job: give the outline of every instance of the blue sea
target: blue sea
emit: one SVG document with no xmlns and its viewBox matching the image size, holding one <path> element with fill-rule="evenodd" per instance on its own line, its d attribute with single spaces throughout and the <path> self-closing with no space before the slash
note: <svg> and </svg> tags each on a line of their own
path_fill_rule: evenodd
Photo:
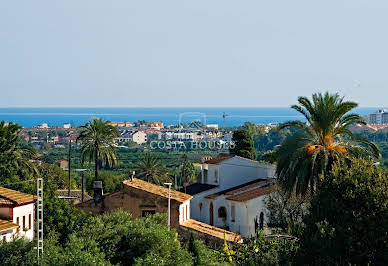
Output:
<svg viewBox="0 0 388 266">
<path fill-rule="evenodd" d="M 0 108 L 0 120 L 17 123 L 24 127 L 30 127 L 39 125 L 43 123 L 47 123 L 51 126 L 61 126 L 66 123 L 70 123 L 74 126 L 78 126 L 84 124 L 89 120 L 95 117 L 102 118 L 111 121 L 122 121 L 133 122 L 138 120 L 155 121 L 161 121 L 166 125 L 171 125 L 181 123 L 186 123 L 198 120 L 207 124 L 217 124 L 220 126 L 237 126 L 249 121 L 258 124 L 278 123 L 291 120 L 304 119 L 301 115 L 289 107 L 249 107 L 245 108 L 217 107 L 213 108 L 203 107 L 189 107 L 156 108 L 147 107 L 142 108 L 136 107 L 130 108 L 124 107 L 120 108 L 96 107 L 46 107 L 42 108 L 34 107 L 12 107 L 8 108 Z M 355 108 L 355 112 L 361 115 L 366 115 L 382 108 L 372 107 Z"/>
</svg>

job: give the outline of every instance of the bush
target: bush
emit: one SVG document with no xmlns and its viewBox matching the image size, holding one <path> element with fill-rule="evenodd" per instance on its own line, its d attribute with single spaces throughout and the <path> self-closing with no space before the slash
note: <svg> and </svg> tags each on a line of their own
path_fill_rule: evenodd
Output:
<svg viewBox="0 0 388 266">
<path fill-rule="evenodd" d="M 124 265 L 136 263 L 146 265 L 155 259 L 159 260 L 161 265 L 173 265 L 178 262 L 181 265 L 191 264 L 191 257 L 189 253 L 180 247 L 179 241 L 176 240 L 176 234 L 175 230 L 167 231 L 166 215 L 157 214 L 144 219 L 138 219 L 132 220 L 130 214 L 123 211 L 119 210 L 111 214 L 106 214 L 92 218 L 92 222 L 75 234 L 75 237 L 89 241 L 95 241 L 102 252 L 106 253 L 106 259 L 115 264 L 119 263 Z"/>
<path fill-rule="evenodd" d="M 301 238 L 301 247 L 298 256 L 299 263 L 323 265 L 337 264 L 344 265 L 352 264 L 365 265 L 369 264 L 376 265 L 388 265 L 388 177 L 386 172 L 374 166 L 372 162 L 356 158 L 349 166 L 343 163 L 336 163 L 331 172 L 320 185 L 319 193 L 313 200 L 308 214 L 305 219 L 305 228 Z"/>
<path fill-rule="evenodd" d="M 248 243 L 240 244 L 235 244 L 233 248 L 233 254 L 234 252 L 233 261 L 240 265 L 292 265 L 294 261 L 298 248 L 298 243 L 296 240 L 282 239 L 277 239 L 269 240 L 263 238 L 263 232 L 262 230 L 258 239 L 249 240 Z"/>
</svg>

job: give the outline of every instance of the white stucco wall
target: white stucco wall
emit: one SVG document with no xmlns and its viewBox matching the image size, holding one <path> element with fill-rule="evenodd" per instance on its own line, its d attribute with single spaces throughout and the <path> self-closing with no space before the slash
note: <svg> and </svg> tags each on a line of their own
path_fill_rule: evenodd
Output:
<svg viewBox="0 0 388 266">
<path fill-rule="evenodd" d="M 17 217 L 19 217 L 19 223 L 20 229 L 18 233 L 17 232 L 18 235 L 27 238 L 25 239 L 33 240 L 34 234 L 34 204 L 32 203 L 30 204 L 24 205 L 22 206 L 14 207 L 13 212 L 13 223 L 17 223 Z M 25 216 L 25 226 L 28 230 L 24 231 L 23 224 L 23 216 Z M 29 214 L 31 214 L 31 229 L 28 229 L 29 225 Z"/>
<path fill-rule="evenodd" d="M 206 183 L 202 175 L 202 182 L 207 184 L 217 185 L 217 187 L 194 195 L 191 201 L 191 218 L 209 224 L 210 224 L 210 203 L 213 202 L 213 217 L 214 225 L 220 227 L 230 226 L 228 230 L 239 233 L 244 237 L 253 236 L 255 232 L 254 221 L 255 217 L 259 217 L 261 211 L 265 214 L 265 208 L 263 200 L 264 196 L 244 202 L 234 202 L 225 199 L 225 195 L 221 195 L 214 199 L 205 199 L 206 196 L 259 179 L 273 178 L 275 173 L 275 167 L 269 164 L 253 161 L 238 157 L 233 158 L 223 161 L 218 164 L 203 164 L 202 169 L 208 169 L 208 177 Z M 227 214 L 227 219 L 225 220 L 218 218 L 218 210 L 222 206 L 226 207 Z M 235 222 L 231 221 L 231 207 L 233 203 L 235 206 Z M 218 182 L 215 182 L 216 178 L 216 168 L 218 171 Z M 200 210 L 200 204 L 202 204 L 202 208 Z M 264 217 L 264 225 L 266 218 Z"/>
<path fill-rule="evenodd" d="M 234 157 L 227 160 L 223 161 L 218 164 L 204 164 L 204 169 L 208 169 L 208 173 L 207 184 L 219 185 L 220 190 L 226 189 L 246 183 L 254 180 L 272 178 L 275 172 L 275 167 L 268 164 L 250 160 L 239 157 Z M 216 174 L 218 170 L 218 179 Z"/>
<path fill-rule="evenodd" d="M 4 238 L 5 236 L 5 241 L 8 242 L 12 241 L 13 237 L 15 234 L 16 233 L 16 229 L 11 230 L 2 232 L 0 232 L 0 240 L 1 242 Z"/>
<path fill-rule="evenodd" d="M 190 208 L 191 204 L 190 200 L 187 200 L 179 206 L 179 222 L 182 223 L 190 218 L 191 209 Z M 187 214 L 186 212 L 187 209 Z"/>
</svg>

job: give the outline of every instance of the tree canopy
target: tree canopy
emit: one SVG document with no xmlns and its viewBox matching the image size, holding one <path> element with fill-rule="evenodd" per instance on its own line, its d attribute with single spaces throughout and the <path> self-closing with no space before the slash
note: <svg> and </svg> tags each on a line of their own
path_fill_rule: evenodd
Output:
<svg viewBox="0 0 388 266">
<path fill-rule="evenodd" d="M 300 262 L 317 265 L 387 265 L 388 261 L 388 185 L 388 177 L 387 173 L 373 165 L 373 162 L 355 158 L 350 165 L 342 162 L 337 162 L 333 165 L 333 169 L 323 181 L 316 197 L 312 200 L 309 213 L 304 220 L 305 229 L 301 237 L 301 246 L 299 254 Z"/>
<path fill-rule="evenodd" d="M 327 92 L 323 94 L 319 93 L 312 95 L 312 101 L 305 97 L 298 97 L 299 104 L 291 107 L 304 116 L 306 123 L 301 121 L 293 121 L 282 124 L 279 128 L 293 128 L 298 130 L 297 133 L 287 138 L 282 144 L 278 152 L 277 170 L 276 171 L 279 178 L 283 185 L 291 191 L 296 187 L 296 193 L 304 194 L 309 189 L 313 194 L 319 183 L 318 176 L 324 173 L 329 172 L 333 163 L 339 159 L 350 159 L 357 156 L 368 155 L 377 158 L 381 155 L 376 145 L 363 138 L 354 136 L 349 127 L 356 124 L 364 124 L 366 123 L 361 116 L 349 112 L 357 106 L 357 103 L 346 101 L 337 94 L 330 94 Z"/>
<path fill-rule="evenodd" d="M 252 137 L 247 130 L 246 130 L 240 129 L 242 130 L 235 130 L 233 133 L 232 140 L 235 146 L 230 148 L 230 154 L 231 154 L 243 157 L 248 159 L 255 160 L 256 160 L 257 156 L 257 153 L 254 147 L 254 143 Z"/>
</svg>

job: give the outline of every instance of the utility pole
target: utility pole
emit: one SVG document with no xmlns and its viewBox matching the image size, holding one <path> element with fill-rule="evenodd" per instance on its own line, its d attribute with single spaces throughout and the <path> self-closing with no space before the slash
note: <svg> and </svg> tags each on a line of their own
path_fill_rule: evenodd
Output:
<svg viewBox="0 0 388 266">
<path fill-rule="evenodd" d="M 71 186 L 71 137 L 69 134 L 69 144 L 68 161 L 68 176 L 69 180 L 68 189 L 68 196 L 70 196 Z"/>
<path fill-rule="evenodd" d="M 171 197 L 170 195 L 171 191 L 171 187 L 172 183 L 165 183 L 163 184 L 168 185 L 168 229 L 170 232 L 170 201 Z"/>
<path fill-rule="evenodd" d="M 185 167 L 186 157 L 187 157 L 185 153 L 183 156 L 183 183 L 185 194 L 186 192 L 186 180 Z"/>
<path fill-rule="evenodd" d="M 36 222 L 37 228 L 37 235 L 36 233 L 37 239 L 37 252 L 38 262 L 40 256 L 43 252 L 43 179 L 41 178 L 37 178 L 37 203 L 36 201 L 37 206 L 36 211 L 37 209 L 37 224 Z"/>
</svg>

